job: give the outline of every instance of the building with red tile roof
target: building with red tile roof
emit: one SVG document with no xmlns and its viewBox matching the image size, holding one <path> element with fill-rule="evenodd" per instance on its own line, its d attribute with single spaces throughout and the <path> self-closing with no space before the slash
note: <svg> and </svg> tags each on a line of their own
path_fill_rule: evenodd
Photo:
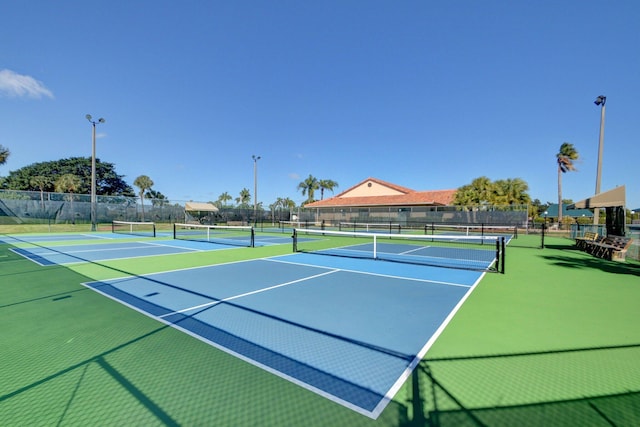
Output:
<svg viewBox="0 0 640 427">
<path fill-rule="evenodd" d="M 378 179 L 370 177 L 335 196 L 330 198 L 306 204 L 305 208 L 309 209 L 338 208 L 399 208 L 413 206 L 448 206 L 453 204 L 454 197 L 457 190 L 453 189 L 445 190 L 417 191 Z"/>
</svg>

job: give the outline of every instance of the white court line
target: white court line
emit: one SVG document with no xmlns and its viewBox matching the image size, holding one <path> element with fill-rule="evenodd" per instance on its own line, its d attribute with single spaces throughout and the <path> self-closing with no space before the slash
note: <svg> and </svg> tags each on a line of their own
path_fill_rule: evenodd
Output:
<svg viewBox="0 0 640 427">
<path fill-rule="evenodd" d="M 482 272 L 476 281 L 459 301 L 449 314 L 425 344 L 395 383 L 388 391 L 375 408 L 371 412 L 371 417 L 376 420 L 386 407 L 393 399 L 396 394 L 405 383 L 416 367 L 422 360 L 428 351 L 450 322 L 462 306 L 467 299 L 472 293 L 485 275 L 487 272 Z"/>
<path fill-rule="evenodd" d="M 152 246 L 164 247 L 189 250 L 196 252 L 205 252 L 210 251 L 216 249 L 202 249 L 185 247 L 183 246 L 171 245 L 155 242 L 136 242 L 146 244 Z"/>
<path fill-rule="evenodd" d="M 133 246 L 113 248 L 88 249 L 83 250 L 67 251 L 56 251 L 52 249 L 48 248 L 49 252 L 43 252 L 41 253 L 31 252 L 38 256 L 51 255 L 63 255 L 79 253 L 99 252 L 116 251 L 120 251 L 132 249 L 148 249 L 149 245 L 144 246 Z M 185 248 L 183 248 L 189 250 L 191 249 Z M 140 241 L 136 243 L 141 243 Z"/>
<path fill-rule="evenodd" d="M 338 269 L 339 271 L 343 271 L 353 273 L 397 279 L 427 283 L 441 284 L 443 285 L 468 288 L 471 286 L 464 284 L 449 282 L 425 279 L 415 278 L 378 273 L 366 272 L 361 271 L 357 270 L 345 269 Z M 276 259 L 264 258 L 265 261 L 276 262 L 297 265 L 314 267 L 318 268 L 329 269 L 333 270 L 336 267 L 328 267 L 311 264 L 290 261 L 280 260 Z"/>
<path fill-rule="evenodd" d="M 297 283 L 313 279 L 331 274 L 340 271 L 338 268 L 334 270 L 311 276 L 306 277 L 299 279 L 265 288 L 260 289 L 222 299 L 223 300 L 214 301 L 196 306 L 194 306 L 169 313 L 159 316 L 161 318 L 198 309 L 207 307 L 215 305 L 247 296 L 267 291 Z"/>
<path fill-rule="evenodd" d="M 432 246 L 420 246 L 416 248 L 406 251 L 400 252 L 399 254 L 401 255 L 410 254 L 410 253 L 418 251 L 423 249 L 427 249 Z"/>
<path fill-rule="evenodd" d="M 111 237 L 95 235 L 85 234 L 81 234 L 81 236 L 84 236 L 89 237 L 95 239 L 101 239 L 112 240 L 115 238 Z"/>
</svg>

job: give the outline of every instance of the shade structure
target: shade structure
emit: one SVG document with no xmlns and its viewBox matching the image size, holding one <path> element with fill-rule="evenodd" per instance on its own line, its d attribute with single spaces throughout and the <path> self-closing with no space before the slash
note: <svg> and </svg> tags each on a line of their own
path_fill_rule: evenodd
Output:
<svg viewBox="0 0 640 427">
<path fill-rule="evenodd" d="M 626 206 L 625 187 L 626 186 L 622 185 L 610 190 L 597 194 L 585 199 L 568 206 L 567 209 L 584 209 L 613 207 Z"/>
<path fill-rule="evenodd" d="M 185 211 L 190 212 L 217 212 L 220 210 L 216 206 L 210 203 L 194 202 L 185 202 Z"/>
</svg>

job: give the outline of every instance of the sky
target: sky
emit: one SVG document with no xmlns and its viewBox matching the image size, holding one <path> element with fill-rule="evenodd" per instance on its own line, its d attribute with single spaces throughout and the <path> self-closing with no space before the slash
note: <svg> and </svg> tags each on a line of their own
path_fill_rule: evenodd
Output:
<svg viewBox="0 0 640 427">
<path fill-rule="evenodd" d="M 301 204 L 307 198 L 296 188 L 308 175 L 340 184 L 328 198 L 372 177 L 416 190 L 456 189 L 483 175 L 493 180 L 520 178 L 528 183 L 531 198 L 557 203 L 558 187 L 556 155 L 563 142 L 572 143 L 580 155 L 576 170 L 562 175 L 563 198 L 578 201 L 595 194 L 601 108 L 593 103 L 600 94 L 607 97 L 601 192 L 626 184 L 627 208 L 640 208 L 640 4 L 637 0 L 603 1 L 412 0 L 234 1 L 157 0 L 69 1 L 32 0 L 4 2 L 0 9 L 0 144 L 12 152 L 6 164 L 0 166 L 0 176 L 34 163 L 79 156 L 91 157 L 91 125 L 84 116 L 106 119 L 97 126 L 97 158 L 114 166 L 132 188 L 135 177 L 146 174 L 170 201 L 215 201 L 224 191 L 236 198 L 245 187 L 254 198 L 254 165 L 257 172 L 257 199 L 266 207 L 282 196 Z"/>
</svg>

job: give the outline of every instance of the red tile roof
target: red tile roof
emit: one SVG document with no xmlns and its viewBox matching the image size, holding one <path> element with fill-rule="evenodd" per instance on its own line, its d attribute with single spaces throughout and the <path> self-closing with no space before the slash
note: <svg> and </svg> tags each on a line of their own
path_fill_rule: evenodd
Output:
<svg viewBox="0 0 640 427">
<path fill-rule="evenodd" d="M 367 178 L 367 179 L 353 186 L 339 194 L 331 198 L 322 200 L 304 205 L 309 208 L 324 208 L 354 206 L 398 206 L 435 205 L 440 206 L 452 204 L 455 194 L 457 190 L 453 189 L 447 190 L 417 191 L 404 187 L 374 178 Z M 401 193 L 396 195 L 368 196 L 348 196 L 348 193 L 368 182 L 374 182 L 382 186 L 387 187 Z"/>
</svg>

